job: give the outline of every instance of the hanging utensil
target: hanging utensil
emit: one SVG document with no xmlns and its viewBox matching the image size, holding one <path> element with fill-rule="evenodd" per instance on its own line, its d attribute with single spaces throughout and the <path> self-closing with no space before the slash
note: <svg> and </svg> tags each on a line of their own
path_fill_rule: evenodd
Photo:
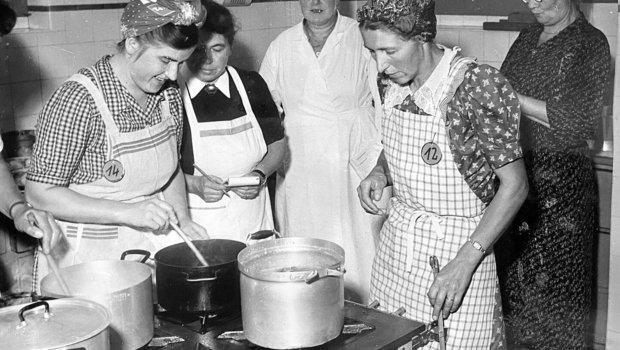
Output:
<svg viewBox="0 0 620 350">
<path fill-rule="evenodd" d="M 200 252 L 188 237 L 180 228 L 176 223 L 170 222 L 170 224 L 173 228 L 176 233 L 183 239 L 193 253 L 203 266 L 209 266 L 208 262 L 206 260 L 202 255 Z"/>
<path fill-rule="evenodd" d="M 438 320 L 439 334 L 439 338 L 440 350 L 446 350 L 446 342 L 444 330 L 443 309 L 443 304 L 441 311 L 440 309 Z M 434 277 L 436 278 L 438 274 L 440 269 L 438 260 L 436 256 L 430 256 L 430 263 L 433 273 Z"/>
</svg>

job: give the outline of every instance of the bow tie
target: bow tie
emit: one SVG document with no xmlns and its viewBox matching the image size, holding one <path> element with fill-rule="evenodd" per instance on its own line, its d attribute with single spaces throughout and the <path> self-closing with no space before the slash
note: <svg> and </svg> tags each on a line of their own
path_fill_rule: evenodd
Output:
<svg viewBox="0 0 620 350">
<path fill-rule="evenodd" d="M 214 94 L 218 91 L 217 87 L 213 84 L 206 84 L 204 88 L 205 91 L 209 94 Z"/>
</svg>

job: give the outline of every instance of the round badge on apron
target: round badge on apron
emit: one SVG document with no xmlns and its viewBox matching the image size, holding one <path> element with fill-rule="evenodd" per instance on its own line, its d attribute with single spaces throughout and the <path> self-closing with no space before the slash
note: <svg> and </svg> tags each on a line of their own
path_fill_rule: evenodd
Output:
<svg viewBox="0 0 620 350">
<path fill-rule="evenodd" d="M 109 160 L 104 164 L 103 171 L 103 175 L 108 181 L 113 182 L 118 182 L 124 177 L 125 173 L 124 169 L 121 163 L 117 160 Z"/>
<path fill-rule="evenodd" d="M 434 141 L 425 143 L 421 150 L 421 157 L 424 162 L 429 165 L 435 165 L 439 163 L 442 158 L 442 153 L 440 148 Z"/>
</svg>

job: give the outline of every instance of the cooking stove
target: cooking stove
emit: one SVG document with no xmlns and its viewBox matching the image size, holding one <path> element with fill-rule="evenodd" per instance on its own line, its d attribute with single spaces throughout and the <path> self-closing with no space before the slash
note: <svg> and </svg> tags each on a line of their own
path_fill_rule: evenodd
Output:
<svg viewBox="0 0 620 350">
<path fill-rule="evenodd" d="M 155 334 L 152 342 L 140 350 L 194 350 L 199 349 L 226 350 L 249 349 L 258 350 L 265 349 L 249 342 L 243 335 L 242 330 L 241 314 L 237 314 L 221 317 L 216 315 L 204 316 L 180 316 L 158 311 L 155 318 Z M 421 340 L 427 340 L 431 331 L 430 326 L 393 314 L 386 313 L 357 303 L 346 301 L 344 310 L 345 318 L 344 332 L 334 340 L 320 346 L 304 349 L 319 350 L 333 350 L 396 349 L 404 345 L 413 344 L 410 348 L 416 349 Z"/>
</svg>

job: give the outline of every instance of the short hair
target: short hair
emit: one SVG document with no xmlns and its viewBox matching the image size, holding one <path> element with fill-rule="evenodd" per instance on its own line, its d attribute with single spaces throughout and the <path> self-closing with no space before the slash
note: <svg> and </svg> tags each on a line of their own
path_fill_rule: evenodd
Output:
<svg viewBox="0 0 620 350">
<path fill-rule="evenodd" d="M 134 37 L 141 43 L 156 44 L 158 43 L 167 45 L 178 50 L 184 50 L 194 47 L 198 42 L 198 29 L 195 24 L 187 25 L 175 25 L 172 23 L 168 23 L 164 25 L 144 34 Z M 117 48 L 121 51 L 124 51 L 125 38 L 117 44 Z"/>
<path fill-rule="evenodd" d="M 16 22 L 16 14 L 14 10 L 7 4 L 3 1 L 0 0 L 0 36 L 4 35 L 9 34 L 14 27 Z"/>
<path fill-rule="evenodd" d="M 237 29 L 236 24 L 231 12 L 225 7 L 211 0 L 206 0 L 204 4 L 207 14 L 204 24 L 200 30 L 204 35 L 203 38 L 206 41 L 210 40 L 214 34 L 218 34 L 223 35 L 231 46 L 232 46 Z"/>
</svg>

